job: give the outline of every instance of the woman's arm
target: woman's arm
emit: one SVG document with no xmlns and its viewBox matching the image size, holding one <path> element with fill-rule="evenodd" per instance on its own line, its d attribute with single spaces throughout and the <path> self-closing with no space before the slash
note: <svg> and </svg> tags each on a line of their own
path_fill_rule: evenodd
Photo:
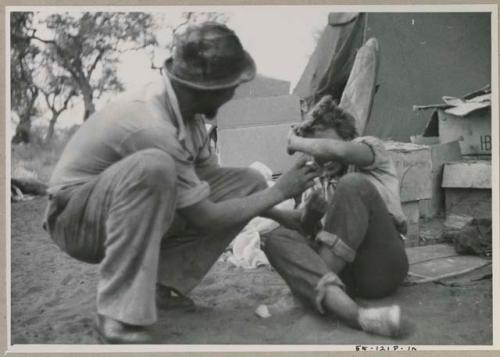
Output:
<svg viewBox="0 0 500 357">
<path fill-rule="evenodd" d="M 262 214 L 262 217 L 270 218 L 277 222 L 281 225 L 289 229 L 298 231 L 302 231 L 301 220 L 302 214 L 303 214 L 302 210 L 296 209 L 292 210 L 288 209 L 282 209 L 274 207 L 267 211 Z"/>
<path fill-rule="evenodd" d="M 372 149 L 366 144 L 333 139 L 317 138 L 306 138 L 295 135 L 295 133 L 291 133 L 289 139 L 289 148 L 292 151 L 299 151 L 311 155 L 316 159 L 320 161 L 329 161 L 333 160 L 348 164 L 353 164 L 360 167 L 367 166 L 373 163 L 374 159 L 374 155 Z"/>
</svg>

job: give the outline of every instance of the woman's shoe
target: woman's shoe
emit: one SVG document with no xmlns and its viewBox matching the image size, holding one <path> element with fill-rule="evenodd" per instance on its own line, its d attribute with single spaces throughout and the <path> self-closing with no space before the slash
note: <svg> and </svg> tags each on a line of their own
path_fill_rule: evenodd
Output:
<svg viewBox="0 0 500 357">
<path fill-rule="evenodd" d="M 359 324 L 363 330 L 369 333 L 390 337 L 398 337 L 401 332 L 401 311 L 399 305 L 393 305 L 388 307 L 368 308 L 359 308 L 358 319 Z"/>
</svg>

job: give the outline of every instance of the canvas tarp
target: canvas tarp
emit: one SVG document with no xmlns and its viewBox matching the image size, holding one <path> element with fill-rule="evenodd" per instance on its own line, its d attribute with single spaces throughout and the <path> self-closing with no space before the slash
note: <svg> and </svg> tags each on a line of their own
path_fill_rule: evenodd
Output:
<svg viewBox="0 0 500 357">
<path fill-rule="evenodd" d="M 365 15 L 357 13 L 331 13 L 328 17 L 328 22 L 306 67 L 293 92 L 296 95 L 302 98 L 310 105 L 314 103 L 323 95 L 328 94 L 332 95 L 334 99 L 340 102 L 341 96 L 350 74 L 351 70 L 357 50 L 362 46 L 363 42 L 365 20 Z"/>
<path fill-rule="evenodd" d="M 354 16 L 352 21 L 339 27 L 330 24 L 326 27 L 294 93 L 305 99 L 329 92 L 338 98 L 338 91 L 342 90 L 349 72 L 344 69 L 352 65 L 350 57 L 346 59 L 338 55 L 341 34 L 351 33 L 355 23 L 360 27 L 357 36 L 364 35 L 359 44 L 372 37 L 377 38 L 380 46 L 380 62 L 378 72 L 378 89 L 375 96 L 370 118 L 366 130 L 366 134 L 399 141 L 410 142 L 410 136 L 422 134 L 431 114 L 421 111 L 413 112 L 414 104 L 434 103 L 445 95 L 458 97 L 474 88 L 480 88 L 491 81 L 491 18 L 490 13 L 473 12 L 475 13 L 371 13 L 355 15 L 347 14 L 345 18 Z M 342 18 L 341 14 L 329 14 L 329 20 L 336 17 Z"/>
</svg>

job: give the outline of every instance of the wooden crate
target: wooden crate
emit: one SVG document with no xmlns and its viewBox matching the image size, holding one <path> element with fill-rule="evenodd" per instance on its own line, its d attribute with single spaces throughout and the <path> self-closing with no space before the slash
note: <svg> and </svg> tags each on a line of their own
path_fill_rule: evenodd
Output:
<svg viewBox="0 0 500 357">
<path fill-rule="evenodd" d="M 478 218 L 492 218 L 491 181 L 491 161 L 487 160 L 465 160 L 445 164 L 443 175 L 443 181 L 442 186 L 445 193 L 445 208 L 447 216 L 458 216 Z"/>
<path fill-rule="evenodd" d="M 460 160 L 461 156 L 460 147 L 458 141 L 453 141 L 452 143 L 429 145 L 431 152 L 431 175 L 432 179 L 431 186 L 431 198 L 422 200 L 419 202 L 420 210 L 420 216 L 423 218 L 432 218 L 444 212 L 444 193 L 442 187 L 443 168 L 445 163 Z"/>
<path fill-rule="evenodd" d="M 420 231 L 419 222 L 420 218 L 419 209 L 419 201 L 408 201 L 402 203 L 402 208 L 405 215 L 407 219 L 407 232 L 406 237 L 405 246 L 410 247 L 418 246 L 420 241 Z"/>
<path fill-rule="evenodd" d="M 431 150 L 429 146 L 410 143 L 394 142 L 390 141 L 385 143 L 385 147 L 389 152 L 394 163 L 400 182 L 400 194 L 402 202 L 406 202 L 417 201 L 425 199 L 430 199 L 432 195 L 432 169 Z"/>
</svg>

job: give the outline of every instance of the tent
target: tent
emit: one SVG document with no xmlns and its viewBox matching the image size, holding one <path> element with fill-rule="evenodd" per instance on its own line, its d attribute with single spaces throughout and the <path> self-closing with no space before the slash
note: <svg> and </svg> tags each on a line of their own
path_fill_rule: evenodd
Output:
<svg viewBox="0 0 500 357">
<path fill-rule="evenodd" d="M 409 142 L 410 136 L 422 134 L 431 114 L 424 111 L 412 111 L 413 106 L 419 104 L 440 103 L 443 96 L 461 97 L 465 94 L 491 83 L 491 13 L 473 12 L 475 13 L 399 13 L 329 14 L 327 25 L 305 70 L 293 93 L 308 101 L 324 92 L 336 93 L 345 86 L 346 69 L 352 66 L 352 50 L 357 48 L 369 38 L 376 37 L 380 47 L 380 60 L 378 72 L 378 90 L 375 96 L 370 119 L 365 133 L 383 138 Z M 344 67 L 340 64 L 342 50 L 349 54 L 344 61 Z M 341 45 L 346 42 L 345 38 L 350 38 L 348 48 Z M 328 82 L 328 89 L 321 85 Z M 363 38 L 357 40 L 361 33 Z"/>
<path fill-rule="evenodd" d="M 309 107 L 319 100 L 324 94 L 330 94 L 339 103 L 350 73 L 357 50 L 363 45 L 364 40 L 365 18 L 364 14 L 354 13 L 331 13 L 328 17 L 328 23 L 320 37 L 317 45 L 307 64 L 305 69 L 294 90 L 292 93 L 305 100 Z"/>
</svg>

